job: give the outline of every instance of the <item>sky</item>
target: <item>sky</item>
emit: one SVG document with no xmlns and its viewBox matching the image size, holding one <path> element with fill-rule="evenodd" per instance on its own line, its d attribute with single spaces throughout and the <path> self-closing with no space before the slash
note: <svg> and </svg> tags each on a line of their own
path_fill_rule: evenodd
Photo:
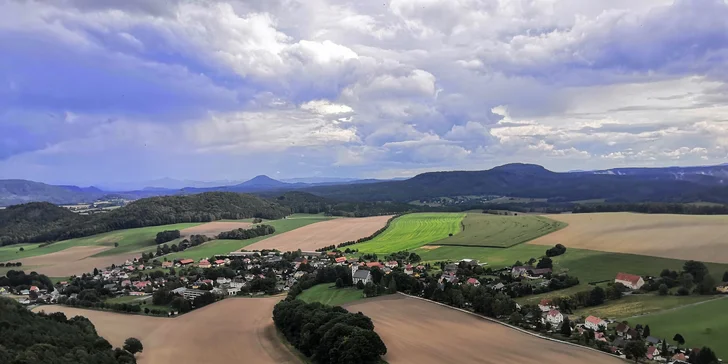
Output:
<svg viewBox="0 0 728 364">
<path fill-rule="evenodd" d="M 389 0 L 385 2 L 334 0 L 258 0 L 236 1 L 194 0 L 0 0 L 0 179 L 19 178 L 59 184 L 85 185 L 170 178 L 196 180 L 240 180 L 264 173 L 274 178 L 326 176 L 331 177 L 392 178 L 439 170 L 478 170 L 513 162 L 536 163 L 556 171 L 603 169 L 630 166 L 708 165 L 728 162 L 728 0 Z"/>
</svg>

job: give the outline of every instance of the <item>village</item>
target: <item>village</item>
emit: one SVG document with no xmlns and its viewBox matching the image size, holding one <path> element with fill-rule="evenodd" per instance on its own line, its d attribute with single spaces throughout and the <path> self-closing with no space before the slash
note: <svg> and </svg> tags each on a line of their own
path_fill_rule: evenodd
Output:
<svg viewBox="0 0 728 364">
<path fill-rule="evenodd" d="M 463 259 L 457 262 L 419 263 L 418 255 L 401 252 L 378 260 L 376 256 L 347 257 L 347 253 L 336 250 L 325 252 L 237 251 L 196 261 L 192 259 L 135 259 L 50 285 L 46 284 L 18 285 L 0 287 L 0 294 L 11 294 L 24 305 L 56 304 L 133 313 L 173 317 L 225 298 L 271 295 L 288 292 L 299 283 L 308 280 L 333 283 L 344 272 L 349 285 L 362 289 L 380 284 L 383 277 L 394 273 L 409 277 L 411 289 L 406 293 L 426 297 L 427 286 L 431 285 L 443 294 L 447 291 L 481 289 L 496 297 L 517 297 L 526 285 L 529 290 L 526 294 L 535 294 L 568 287 L 570 281 L 579 281 L 563 274 L 555 276 L 550 268 L 540 268 L 520 264 L 493 270 L 473 259 Z M 562 299 L 541 299 L 537 307 L 522 306 L 507 298 L 514 308 L 491 316 L 507 324 L 545 336 L 565 341 L 569 338 L 579 338 L 577 342 L 623 358 L 633 357 L 643 350 L 643 357 L 654 362 L 687 363 L 697 349 L 680 347 L 680 338 L 674 337 L 675 346 L 662 338 L 650 336 L 649 328 L 594 316 L 581 317 L 569 314 Z M 619 272 L 611 285 L 619 287 L 621 295 L 628 295 L 646 285 L 645 277 Z M 454 304 L 444 299 L 429 298 L 473 311 L 473 303 Z M 728 287 L 722 286 L 717 289 L 724 294 Z M 320 278 L 330 274 L 331 279 Z M 370 296 L 365 289 L 363 295 Z"/>
</svg>

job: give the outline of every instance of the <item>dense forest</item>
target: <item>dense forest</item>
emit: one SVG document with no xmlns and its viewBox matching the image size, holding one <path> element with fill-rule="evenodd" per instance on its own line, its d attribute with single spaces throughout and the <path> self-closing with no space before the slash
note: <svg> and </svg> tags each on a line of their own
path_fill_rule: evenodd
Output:
<svg viewBox="0 0 728 364">
<path fill-rule="evenodd" d="M 379 362 L 380 356 L 386 354 L 387 350 L 385 345 L 378 334 L 374 332 L 374 326 L 370 318 L 360 313 L 353 314 L 340 307 L 327 306 L 320 303 L 312 303 L 308 304 L 300 300 L 285 300 L 276 305 L 273 312 L 273 319 L 276 326 L 291 344 L 316 363 L 325 364 L 352 364 L 375 363 Z"/>
<path fill-rule="evenodd" d="M 92 323 L 84 317 L 76 316 L 68 320 L 63 313 L 54 313 L 49 315 L 32 313 L 12 299 L 0 298 L 0 363 L 35 364 L 43 364 L 47 363 L 62 364 L 131 364 L 136 363 L 135 357 L 124 349 L 112 349 L 112 345 L 106 340 L 98 335 Z"/>
<path fill-rule="evenodd" d="M 280 204 L 289 207 L 293 213 L 309 213 L 313 214 L 322 213 L 333 216 L 361 217 L 383 215 L 395 213 L 401 213 L 424 210 L 423 208 L 405 203 L 387 202 L 344 202 L 336 201 L 304 192 L 296 191 L 279 194 L 273 194 L 267 195 Z"/>
<path fill-rule="evenodd" d="M 278 219 L 290 214 L 290 209 L 274 202 L 250 195 L 224 192 L 210 192 L 195 195 L 156 197 L 138 200 L 108 213 L 85 216 L 75 214 L 63 208 L 47 203 L 34 203 L 12 206 L 0 211 L 0 245 L 54 241 L 87 236 L 121 229 L 189 222 L 205 222 L 223 219 L 239 219 L 256 217 L 270 219 Z"/>
<path fill-rule="evenodd" d="M 218 239 L 225 239 L 244 240 L 251 239 L 257 237 L 268 235 L 275 233 L 275 229 L 273 226 L 269 225 L 262 224 L 248 229 L 241 229 L 243 228 L 235 229 L 230 231 L 222 232 L 218 235 Z"/>
<path fill-rule="evenodd" d="M 574 213 L 616 212 L 632 212 L 652 214 L 682 214 L 709 215 L 728 214 L 728 205 L 708 204 L 703 204 L 697 203 L 693 204 L 667 203 L 641 203 L 637 204 L 617 203 L 606 203 L 602 204 L 584 204 L 576 205 L 573 209 Z"/>
</svg>

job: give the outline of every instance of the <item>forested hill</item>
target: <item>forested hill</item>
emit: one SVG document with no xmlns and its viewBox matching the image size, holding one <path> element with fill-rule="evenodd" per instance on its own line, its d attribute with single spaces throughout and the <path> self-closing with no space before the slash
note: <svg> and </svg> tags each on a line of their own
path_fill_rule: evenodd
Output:
<svg viewBox="0 0 728 364">
<path fill-rule="evenodd" d="M 269 219 L 279 219 L 291 213 L 291 209 L 275 202 L 251 195 L 223 192 L 209 192 L 195 195 L 156 197 L 139 200 L 108 213 L 85 216 L 79 216 L 60 207 L 47 203 L 35 203 L 13 206 L 0 211 L 0 245 L 5 245 L 29 242 L 46 242 L 88 236 L 113 230 L 187 222 L 204 222 L 225 219 L 236 219 L 258 217 Z"/>
<path fill-rule="evenodd" d="M 115 349 L 103 338 L 98 335 L 92 323 L 84 317 L 79 316 L 69 319 L 62 313 L 55 313 L 47 316 L 33 313 L 13 300 L 0 297 L 0 363 L 44 363 L 67 364 L 132 364 L 137 362 L 131 353 L 121 349 Z"/>
<path fill-rule="evenodd" d="M 728 188 L 710 186 L 682 180 L 656 180 L 644 179 L 638 176 L 623 176 L 607 174 L 577 173 L 558 173 L 547 170 L 541 166 L 525 164 L 510 164 L 483 171 L 462 171 L 425 173 L 403 181 L 395 181 L 353 186 L 333 186 L 309 188 L 305 191 L 325 197 L 341 200 L 362 201 L 396 201 L 405 202 L 425 198 L 472 195 L 491 195 L 536 198 L 545 198 L 552 202 L 571 201 L 594 199 L 605 199 L 613 201 L 634 202 L 652 201 L 657 202 L 682 202 L 693 201 L 699 197 L 705 201 L 728 202 Z"/>
<path fill-rule="evenodd" d="M 336 201 L 304 192 L 296 191 L 279 194 L 264 194 L 282 205 L 289 207 L 293 212 L 300 213 L 323 213 L 334 216 L 358 217 L 382 215 L 395 214 L 423 210 L 423 208 L 405 203 L 391 202 L 387 201 L 367 202 L 344 202 Z"/>
<path fill-rule="evenodd" d="M 0 206 L 5 206 L 30 202 L 35 201 L 45 201 L 58 204 L 66 204 L 92 201 L 104 195 L 106 193 L 94 188 L 81 188 L 74 186 L 56 186 L 43 183 L 25 180 L 0 180 Z"/>
</svg>

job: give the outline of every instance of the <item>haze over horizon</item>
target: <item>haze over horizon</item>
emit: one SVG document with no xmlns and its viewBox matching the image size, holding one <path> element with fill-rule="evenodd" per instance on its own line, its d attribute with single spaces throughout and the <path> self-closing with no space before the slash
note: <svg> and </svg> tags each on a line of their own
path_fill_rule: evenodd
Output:
<svg viewBox="0 0 728 364">
<path fill-rule="evenodd" d="M 301 177 L 354 178 L 393 178 L 440 170 L 478 170 L 515 162 L 539 164 L 553 171 L 609 169 L 619 167 L 713 165 L 728 163 L 728 4 L 726 0 L 470 1 L 394 0 L 383 3 L 353 3 L 340 0 L 193 1 L 189 0 L 59 1 L 0 0 L 0 179 L 26 179 L 55 184 L 96 185 L 115 182 L 149 181 L 164 178 L 197 181 L 244 181 L 261 173 L 280 180 Z"/>
</svg>

